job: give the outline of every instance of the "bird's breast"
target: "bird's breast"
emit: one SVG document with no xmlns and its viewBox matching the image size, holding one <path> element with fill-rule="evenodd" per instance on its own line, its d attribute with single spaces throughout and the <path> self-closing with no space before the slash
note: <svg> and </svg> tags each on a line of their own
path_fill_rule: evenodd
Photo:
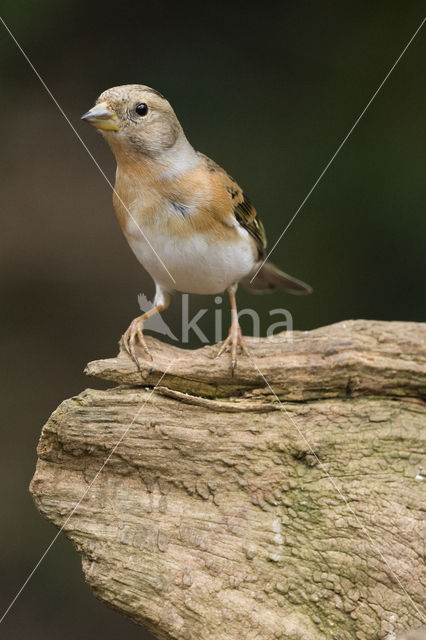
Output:
<svg viewBox="0 0 426 640">
<path fill-rule="evenodd" d="M 114 202 L 120 224 L 130 246 L 138 259 L 150 274 L 156 283 L 171 291 L 176 290 L 189 293 L 210 294 L 219 293 L 251 272 L 256 262 L 256 251 L 251 237 L 234 219 L 227 190 L 219 189 L 196 168 L 182 179 L 162 182 L 155 180 L 150 184 L 146 179 L 144 185 L 138 177 L 126 172 L 117 180 Z"/>
<path fill-rule="evenodd" d="M 188 293 L 209 294 L 219 293 L 251 272 L 255 264 L 255 251 L 249 234 L 243 229 L 231 228 L 225 229 L 226 233 L 221 229 L 207 228 L 195 232 L 189 218 L 190 214 L 180 214 L 183 219 L 173 224 L 152 224 L 140 226 L 129 220 L 126 229 L 125 234 L 130 246 L 138 259 L 158 284 L 169 290 L 175 290 Z"/>
</svg>

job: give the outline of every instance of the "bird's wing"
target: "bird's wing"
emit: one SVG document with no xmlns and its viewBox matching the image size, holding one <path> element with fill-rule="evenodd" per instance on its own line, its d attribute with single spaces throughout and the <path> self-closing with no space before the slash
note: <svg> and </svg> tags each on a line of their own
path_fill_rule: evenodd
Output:
<svg viewBox="0 0 426 640">
<path fill-rule="evenodd" d="M 248 232 L 255 242 L 258 253 L 258 260 L 262 260 L 265 256 L 266 244 L 266 234 L 262 223 L 258 216 L 255 208 L 248 199 L 239 185 L 225 170 L 212 160 L 203 154 L 199 152 L 209 172 L 216 174 L 221 183 L 229 195 L 231 206 L 232 217 Z"/>
<path fill-rule="evenodd" d="M 258 259 L 262 261 L 265 256 L 266 244 L 266 236 L 263 224 L 257 215 L 256 209 L 245 196 L 241 189 L 240 191 L 241 197 L 239 201 L 235 203 L 233 209 L 234 215 L 238 223 L 252 236 L 255 241 L 258 252 Z"/>
</svg>

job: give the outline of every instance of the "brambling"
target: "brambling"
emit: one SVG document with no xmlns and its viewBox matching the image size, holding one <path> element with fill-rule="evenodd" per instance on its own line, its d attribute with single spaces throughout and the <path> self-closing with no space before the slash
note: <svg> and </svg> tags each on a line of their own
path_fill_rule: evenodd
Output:
<svg viewBox="0 0 426 640">
<path fill-rule="evenodd" d="M 81 117 L 100 131 L 114 153 L 117 167 L 113 201 L 120 225 L 133 252 L 154 280 L 156 289 L 153 308 L 132 321 L 122 338 L 122 344 L 138 366 L 137 342 L 152 360 L 143 333 L 145 320 L 169 307 L 171 294 L 175 291 L 199 294 L 216 294 L 228 290 L 231 306 L 231 325 L 227 339 L 222 344 L 218 356 L 230 347 L 232 373 L 236 365 L 238 345 L 248 355 L 239 324 L 235 295 L 239 281 L 251 291 L 262 292 L 278 289 L 297 294 L 306 294 L 312 290 L 308 285 L 286 274 L 267 261 L 251 283 L 251 278 L 264 260 L 266 245 L 264 228 L 254 208 L 234 179 L 212 160 L 191 146 L 170 104 L 157 90 L 137 84 L 112 87 L 101 94 L 94 107 Z"/>
</svg>

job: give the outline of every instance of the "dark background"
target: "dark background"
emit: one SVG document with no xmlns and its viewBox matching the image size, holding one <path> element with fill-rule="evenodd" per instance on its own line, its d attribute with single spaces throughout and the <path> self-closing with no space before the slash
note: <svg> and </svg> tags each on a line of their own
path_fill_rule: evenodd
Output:
<svg viewBox="0 0 426 640">
<path fill-rule="evenodd" d="M 259 210 L 272 245 L 421 21 L 424 8 L 423 2 L 362 2 L 200 3 L 76 1 L 72 2 L 3 0 L 3 17 L 105 171 L 113 178 L 113 158 L 101 137 L 79 119 L 104 88 L 125 83 L 143 83 L 157 88 L 170 99 L 193 145 L 215 159 L 237 178 Z M 36 463 L 36 447 L 41 427 L 60 401 L 95 383 L 81 373 L 86 361 L 115 354 L 117 339 L 138 311 L 136 296 L 141 290 L 151 297 L 154 287 L 126 245 L 112 211 L 111 191 L 6 31 L 0 24 L 1 94 L 1 253 L 0 257 L 2 369 L 1 510 L 1 607 L 5 609 L 57 531 L 38 515 L 27 489 Z M 424 279 L 426 265 L 424 196 L 425 156 L 425 26 L 273 254 L 274 262 L 313 285 L 314 295 L 304 298 L 239 296 L 240 306 L 254 305 L 266 323 L 268 308 L 284 305 L 292 311 L 295 329 L 307 329 L 349 318 L 424 321 L 426 310 Z M 61 535 L 3 623 L 0 636 L 10 638 L 145 638 L 144 631 L 97 602 L 84 582 L 77 553 Z M 193 312 L 207 304 L 213 312 L 201 325 L 212 338 L 214 299 L 191 298 Z M 180 295 L 164 317 L 180 336 Z"/>
</svg>

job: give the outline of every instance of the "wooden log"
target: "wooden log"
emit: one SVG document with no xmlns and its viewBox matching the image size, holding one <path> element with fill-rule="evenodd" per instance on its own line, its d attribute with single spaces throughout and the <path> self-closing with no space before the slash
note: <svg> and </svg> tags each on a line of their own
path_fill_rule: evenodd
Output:
<svg viewBox="0 0 426 640">
<path fill-rule="evenodd" d="M 43 428 L 31 490 L 39 510 L 71 539 L 81 555 L 84 575 L 97 596 L 163 640 L 336 640 L 394 638 L 396 633 L 420 626 L 426 619 L 425 529 L 426 323 L 350 321 L 307 332 L 295 332 L 291 342 L 282 337 L 248 341 L 251 358 L 240 357 L 235 375 L 230 377 L 228 357 L 215 360 L 215 346 L 188 352 L 149 338 L 154 357 L 138 371 L 126 354 L 88 364 L 87 373 L 117 383 L 107 390 L 88 389 L 60 405 Z"/>
</svg>

